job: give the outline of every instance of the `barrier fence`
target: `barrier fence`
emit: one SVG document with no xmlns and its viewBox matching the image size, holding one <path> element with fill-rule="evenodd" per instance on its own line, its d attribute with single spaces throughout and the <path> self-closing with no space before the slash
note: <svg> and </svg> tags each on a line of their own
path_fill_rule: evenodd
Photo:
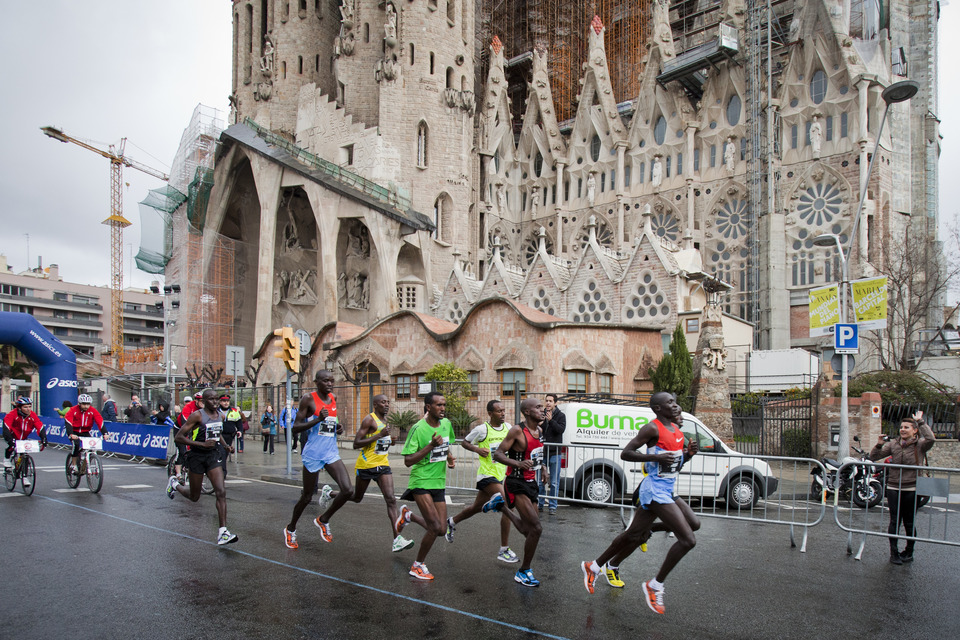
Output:
<svg viewBox="0 0 960 640">
<path fill-rule="evenodd" d="M 960 526 L 957 513 L 960 508 L 960 469 L 940 467 L 922 467 L 915 488 L 918 499 L 918 508 L 915 515 L 916 536 L 908 536 L 901 525 L 896 536 L 901 539 L 960 547 Z M 858 533 L 862 538 L 855 557 L 860 559 L 868 536 L 889 538 L 890 506 L 886 498 L 874 508 L 852 508 L 834 499 L 834 518 L 837 525 L 848 533 L 848 553 L 853 553 L 853 536 Z M 849 462 L 842 465 L 838 473 L 842 474 L 851 472 L 854 467 L 864 467 L 869 474 L 877 470 L 886 490 L 902 491 L 900 483 L 889 485 L 884 481 L 891 469 L 904 469 L 917 472 L 917 466 L 879 463 Z"/>
<path fill-rule="evenodd" d="M 171 428 L 161 425 L 115 422 L 103 422 L 108 433 L 103 439 L 103 452 L 108 453 L 128 455 L 134 458 L 151 459 L 166 459 L 171 432 Z M 40 416 L 40 418 L 46 430 L 48 442 L 53 444 L 68 445 L 68 438 L 63 419 L 59 417 Z M 5 414 L 0 413 L 0 421 Z M 36 438 L 36 434 L 32 434 L 32 438 Z"/>
</svg>

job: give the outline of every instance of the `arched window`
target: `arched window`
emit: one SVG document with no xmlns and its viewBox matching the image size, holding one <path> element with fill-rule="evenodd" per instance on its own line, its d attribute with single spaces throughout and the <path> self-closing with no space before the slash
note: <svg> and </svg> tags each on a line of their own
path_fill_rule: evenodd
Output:
<svg viewBox="0 0 960 640">
<path fill-rule="evenodd" d="M 595 134 L 594 135 L 591 141 L 591 157 L 594 162 L 598 161 L 600 155 L 601 145 L 601 141 L 599 135 Z"/>
<path fill-rule="evenodd" d="M 453 83 L 454 71 L 452 67 L 448 67 L 446 70 L 446 88 L 448 89 L 453 88 Z"/>
<path fill-rule="evenodd" d="M 654 130 L 654 137 L 655 141 L 658 145 L 663 143 L 665 139 L 666 129 L 666 122 L 664 117 L 660 116 L 656 122 Z"/>
<path fill-rule="evenodd" d="M 541 176 L 543 164 L 543 159 L 542 154 L 538 151 L 535 157 L 534 164 L 534 171 L 536 176 L 539 177 Z"/>
<path fill-rule="evenodd" d="M 741 116 L 742 104 L 738 95 L 735 92 L 730 98 L 727 105 L 726 116 L 728 122 L 730 126 L 736 126 L 739 122 Z"/>
<path fill-rule="evenodd" d="M 813 75 L 811 79 L 810 86 L 811 100 L 816 104 L 821 104 L 825 97 L 827 89 L 827 77 L 824 71 L 818 69 Z"/>
<path fill-rule="evenodd" d="M 417 135 L 417 166 L 422 168 L 427 166 L 428 156 L 428 131 L 426 123 L 422 121 L 418 124 Z"/>
</svg>

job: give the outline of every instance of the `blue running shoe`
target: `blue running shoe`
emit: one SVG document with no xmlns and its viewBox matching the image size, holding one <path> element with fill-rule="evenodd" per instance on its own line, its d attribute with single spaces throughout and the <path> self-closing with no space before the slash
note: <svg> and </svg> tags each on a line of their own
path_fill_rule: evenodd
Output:
<svg viewBox="0 0 960 640">
<path fill-rule="evenodd" d="M 492 499 L 485 503 L 481 510 L 485 513 L 492 511 L 500 511 L 502 508 L 505 502 L 501 494 L 498 494 L 492 498 Z"/>
<path fill-rule="evenodd" d="M 538 587 L 541 582 L 534 578 L 533 574 L 531 569 L 519 570 L 515 575 L 515 581 L 527 587 Z"/>
</svg>

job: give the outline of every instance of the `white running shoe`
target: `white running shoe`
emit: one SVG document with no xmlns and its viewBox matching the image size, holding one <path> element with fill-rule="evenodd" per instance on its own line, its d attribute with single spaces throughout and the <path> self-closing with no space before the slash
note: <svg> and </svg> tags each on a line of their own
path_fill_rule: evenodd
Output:
<svg viewBox="0 0 960 640">
<path fill-rule="evenodd" d="M 217 540 L 217 545 L 225 545 L 233 543 L 238 540 L 238 536 L 229 532 L 225 527 L 220 534 Z"/>
<path fill-rule="evenodd" d="M 171 500 L 175 498 L 177 492 L 175 487 L 179 485 L 179 480 L 177 476 L 171 476 L 168 480 L 168 484 L 166 488 L 166 494 Z"/>
<path fill-rule="evenodd" d="M 516 563 L 520 561 L 516 553 L 509 548 L 499 552 L 497 556 L 498 560 L 508 563 Z"/>
<path fill-rule="evenodd" d="M 400 552 L 407 549 L 411 548 L 415 545 L 415 541 L 406 539 L 401 536 L 402 535 L 397 535 L 393 542 L 392 547 L 392 552 Z"/>
<path fill-rule="evenodd" d="M 322 513 L 327 510 L 332 499 L 331 497 L 332 489 L 329 485 L 324 485 L 321 490 L 320 495 L 318 501 L 321 512 Z"/>
</svg>

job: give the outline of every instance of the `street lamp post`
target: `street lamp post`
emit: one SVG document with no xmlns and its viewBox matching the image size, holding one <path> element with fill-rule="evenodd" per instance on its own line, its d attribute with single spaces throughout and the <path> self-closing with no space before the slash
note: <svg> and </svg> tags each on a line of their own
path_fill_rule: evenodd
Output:
<svg viewBox="0 0 960 640">
<path fill-rule="evenodd" d="M 162 366 L 165 371 L 165 391 L 170 393 L 171 370 L 176 366 L 172 363 L 169 327 L 175 325 L 177 321 L 170 317 L 172 310 L 178 310 L 180 306 L 179 298 L 171 298 L 174 294 L 179 295 L 181 288 L 177 283 L 172 285 L 164 285 L 162 289 L 163 301 L 155 304 L 163 312 L 163 321 L 164 341 L 163 352 L 164 362 Z M 161 294 L 161 290 L 157 282 L 150 286 L 151 293 Z M 176 399 L 174 394 L 170 394 L 171 402 L 171 407 Z"/>
<path fill-rule="evenodd" d="M 840 257 L 841 267 L 839 322 L 845 324 L 848 291 L 849 287 L 849 261 L 854 242 L 857 235 L 860 219 L 868 190 L 869 182 L 878 153 L 882 133 L 890 106 L 892 104 L 907 101 L 919 91 L 919 84 L 911 79 L 889 85 L 881 94 L 886 106 L 877 132 L 874 151 L 870 159 L 866 175 L 860 190 L 860 196 L 850 235 L 845 249 L 839 236 L 835 234 L 825 234 L 817 236 L 812 243 L 817 246 L 836 246 Z M 847 355 L 843 353 L 841 371 L 841 412 L 837 459 L 842 460 L 849 455 L 849 427 L 848 384 L 849 372 Z"/>
</svg>

